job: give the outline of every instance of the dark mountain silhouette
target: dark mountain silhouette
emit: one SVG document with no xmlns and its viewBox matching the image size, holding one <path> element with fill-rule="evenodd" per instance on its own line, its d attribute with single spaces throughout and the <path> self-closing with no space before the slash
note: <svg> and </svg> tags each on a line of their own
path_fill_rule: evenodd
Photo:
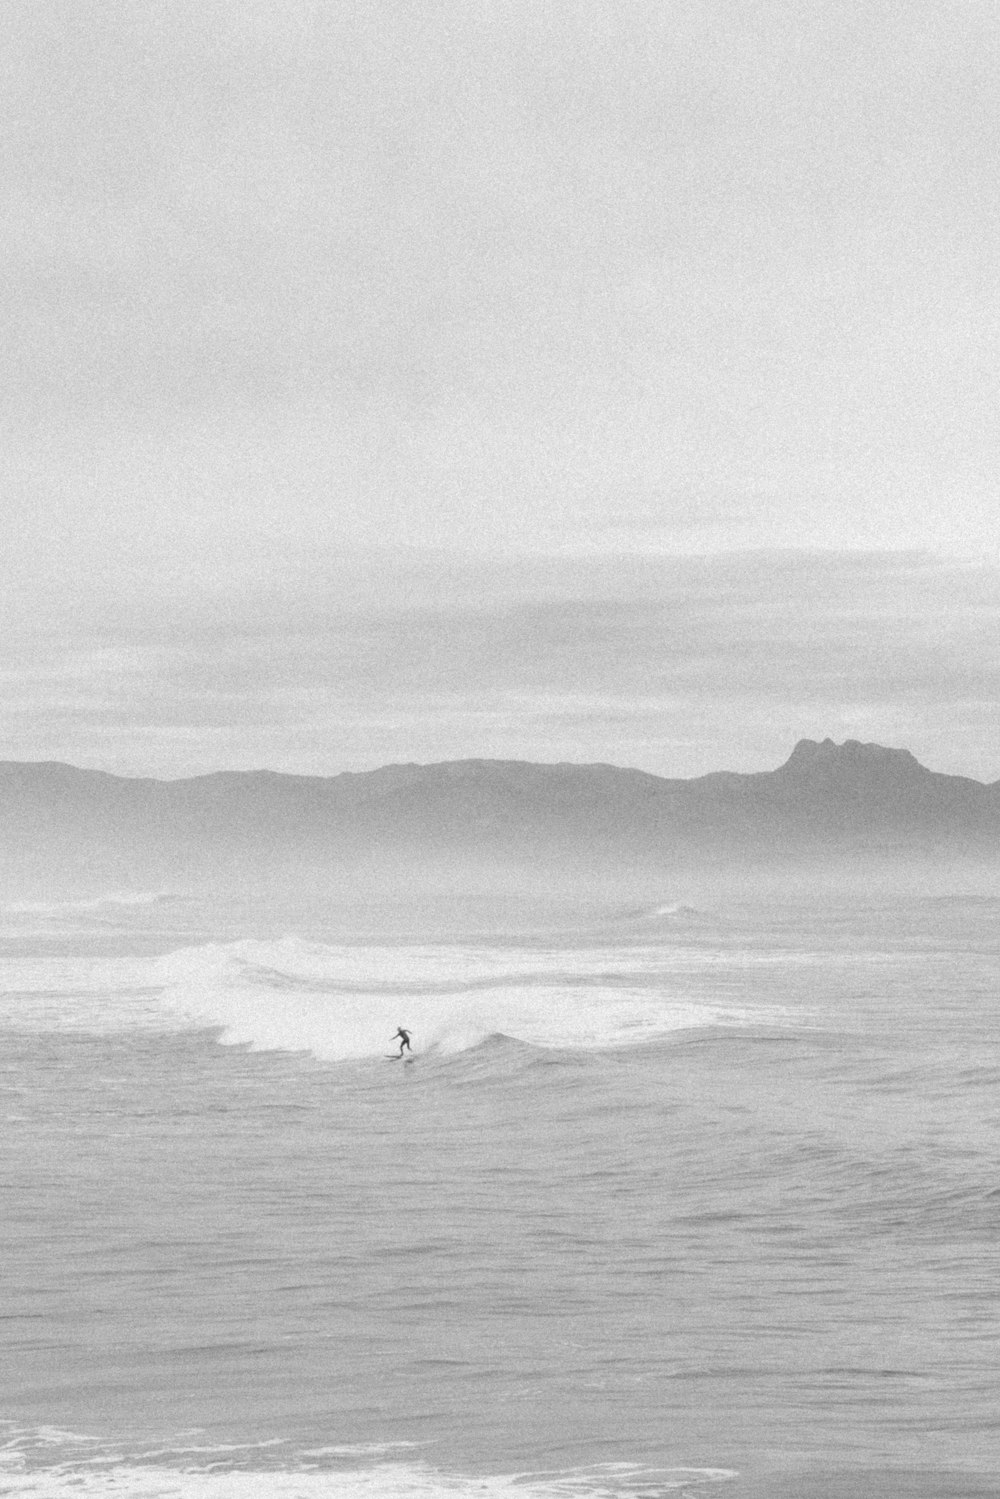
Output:
<svg viewBox="0 0 1000 1499">
<path fill-rule="evenodd" d="M 960 860 L 1000 867 L 1000 786 L 929 771 L 904 749 L 802 740 L 782 767 L 755 774 L 721 772 L 678 781 L 615 766 L 469 760 L 427 765 L 407 764 L 325 778 L 258 772 L 219 773 L 180 781 L 124 778 L 56 763 L 0 763 L 0 877 L 6 890 L 38 887 L 107 888 L 224 881 L 250 884 L 295 876 L 346 881 L 362 888 L 455 878 L 608 884 L 629 880 L 658 883 L 679 871 L 840 866 Z"/>
</svg>

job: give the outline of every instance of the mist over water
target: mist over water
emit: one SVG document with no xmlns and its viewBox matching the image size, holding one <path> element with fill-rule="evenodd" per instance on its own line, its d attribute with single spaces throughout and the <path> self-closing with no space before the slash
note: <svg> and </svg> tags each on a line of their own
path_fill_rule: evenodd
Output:
<svg viewBox="0 0 1000 1499">
<path fill-rule="evenodd" d="M 468 1494 L 823 1496 L 992 1494 L 1000 1482 L 995 1395 L 1000 1049 L 995 1012 L 999 902 L 987 897 L 811 903 L 658 900 L 480 910 L 383 912 L 362 924 L 319 900 L 262 903 L 121 890 L 81 899 L 10 901 L 0 910 L 3 1152 L 4 1358 L 0 1375 L 0 1492 L 356 1496 Z M 387 1061 L 398 1024 L 412 1031 L 414 1063 Z"/>
</svg>

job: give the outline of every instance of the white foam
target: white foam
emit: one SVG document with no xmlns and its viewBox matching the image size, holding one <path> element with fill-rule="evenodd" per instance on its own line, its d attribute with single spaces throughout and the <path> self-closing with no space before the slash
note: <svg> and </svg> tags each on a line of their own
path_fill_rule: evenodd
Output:
<svg viewBox="0 0 1000 1499">
<path fill-rule="evenodd" d="M 443 1472 L 422 1465 L 386 1464 L 346 1471 L 214 1469 L 183 1469 L 135 1463 L 117 1463 L 102 1471 L 88 1471 L 76 1465 L 13 1472 L 0 1453 L 0 1493 L 42 1499 L 62 1499 L 82 1495 L 94 1499 L 234 1499 L 464 1499 L 637 1499 L 669 1494 L 700 1496 L 737 1476 L 732 1470 L 717 1468 L 644 1468 L 623 1463 L 559 1471 L 475 1476 Z"/>
<path fill-rule="evenodd" d="M 416 1048 L 446 1054 L 466 1050 L 499 1033 L 542 1048 L 599 1049 L 633 1045 L 678 1031 L 713 1025 L 746 1024 L 751 1017 L 740 1007 L 686 997 L 653 967 L 647 973 L 635 951 L 432 947 L 333 947 L 286 938 L 278 941 L 244 941 L 183 949 L 157 961 L 164 1005 L 193 1024 L 220 1026 L 225 1042 L 267 1049 L 310 1051 L 322 1059 L 343 1060 L 380 1056 L 393 1048 L 392 1035 L 400 1024 L 412 1032 Z"/>
<path fill-rule="evenodd" d="M 404 1441 L 394 1441 L 381 1443 L 343 1444 L 326 1445 L 318 1448 L 304 1449 L 301 1456 L 308 1459 L 329 1457 L 346 1458 L 368 1458 L 378 1456 L 384 1456 L 388 1453 L 427 1446 L 430 1442 Z"/>
</svg>

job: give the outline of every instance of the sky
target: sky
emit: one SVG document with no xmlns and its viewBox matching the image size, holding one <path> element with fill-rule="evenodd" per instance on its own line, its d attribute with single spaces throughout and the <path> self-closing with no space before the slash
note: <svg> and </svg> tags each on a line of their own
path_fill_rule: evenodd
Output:
<svg viewBox="0 0 1000 1499">
<path fill-rule="evenodd" d="M 999 779 L 1000 595 L 1000 253 L 1000 14 L 992 0 L 558 0 L 7 0 L 0 74 L 4 362 L 0 390 L 2 759 L 59 759 L 129 775 L 178 776 L 257 766 L 314 774 L 470 756 L 625 763 L 666 775 L 774 768 L 802 736 L 902 744 L 935 769 Z"/>
</svg>

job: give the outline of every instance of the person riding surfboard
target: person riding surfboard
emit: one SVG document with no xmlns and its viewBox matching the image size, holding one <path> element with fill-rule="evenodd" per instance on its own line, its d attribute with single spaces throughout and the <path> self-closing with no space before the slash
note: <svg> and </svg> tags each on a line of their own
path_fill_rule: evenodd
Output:
<svg viewBox="0 0 1000 1499">
<path fill-rule="evenodd" d="M 400 1049 L 398 1054 L 401 1058 L 405 1051 L 412 1051 L 409 1032 L 403 1028 L 399 1027 L 393 1039 L 400 1038 Z"/>
</svg>

